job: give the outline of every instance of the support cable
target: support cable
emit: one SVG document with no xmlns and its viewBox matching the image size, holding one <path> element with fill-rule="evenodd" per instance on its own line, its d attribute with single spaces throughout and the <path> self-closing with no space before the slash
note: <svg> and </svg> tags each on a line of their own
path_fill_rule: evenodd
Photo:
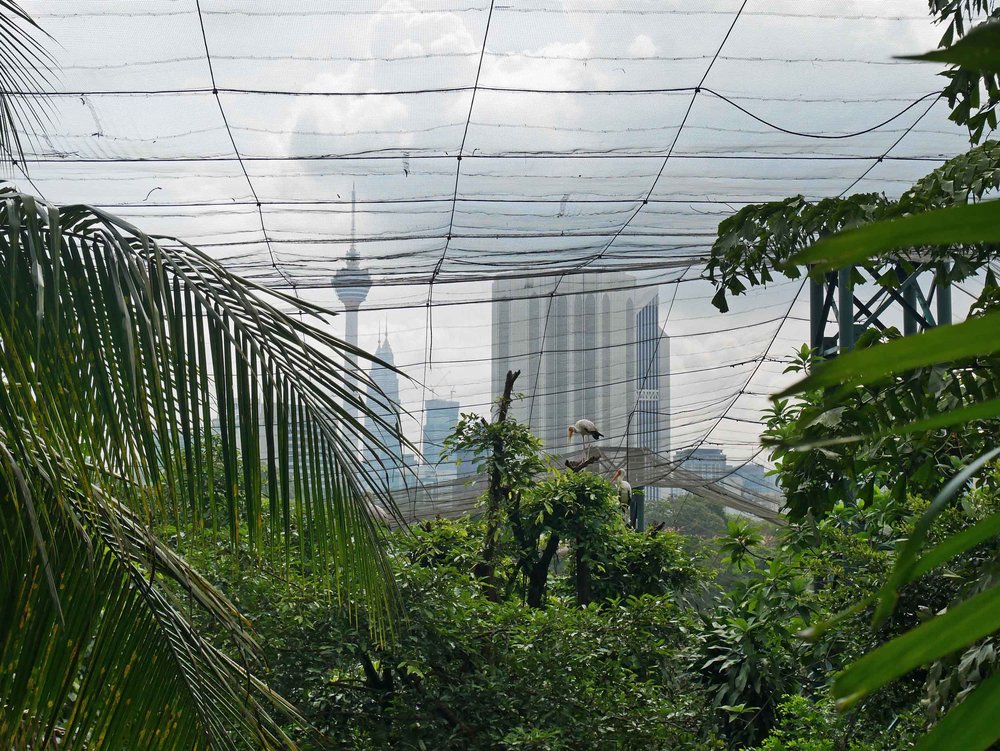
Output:
<svg viewBox="0 0 1000 751">
<path fill-rule="evenodd" d="M 433 294 L 434 284 L 447 256 L 454 229 L 454 221 L 457 208 L 463 156 L 473 113 L 487 45 L 495 0 L 491 0 L 484 31 L 482 44 L 466 120 L 457 156 L 453 192 L 447 233 L 443 250 L 432 272 L 428 285 L 427 299 L 425 307 L 425 322 L 424 337 L 426 346 L 421 383 L 421 412 L 426 414 L 428 369 L 433 359 Z"/>
<path fill-rule="evenodd" d="M 218 106 L 219 111 L 232 147 L 255 203 L 259 220 L 261 232 L 270 257 L 270 264 L 292 289 L 297 297 L 298 293 L 295 282 L 278 266 L 264 222 L 261 202 L 256 192 L 236 142 L 223 105 L 215 77 L 213 64 L 201 7 L 200 0 L 196 0 L 196 8 L 212 87 L 211 91 Z"/>
<path fill-rule="evenodd" d="M 747 4 L 749 0 L 743 0 L 727 31 L 698 84 L 694 89 L 682 119 L 660 168 L 642 202 L 618 229 L 604 247 L 597 255 L 568 271 L 564 271 L 557 280 L 548 298 L 545 318 L 542 329 L 540 350 L 544 351 L 546 337 L 552 310 L 552 301 L 561 283 L 570 272 L 578 272 L 595 261 L 599 261 L 627 228 L 648 202 L 655 189 L 676 146 L 689 117 L 702 86 L 706 80 Z M 539 356 L 538 362 L 532 384 L 532 393 L 529 403 L 528 422 L 530 426 L 535 403 L 535 394 L 540 373 L 543 356 Z"/>
</svg>

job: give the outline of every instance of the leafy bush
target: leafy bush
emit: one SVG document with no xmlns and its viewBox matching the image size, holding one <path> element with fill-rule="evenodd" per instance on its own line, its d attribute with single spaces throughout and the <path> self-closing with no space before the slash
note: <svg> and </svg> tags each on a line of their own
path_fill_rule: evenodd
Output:
<svg viewBox="0 0 1000 751">
<path fill-rule="evenodd" d="M 391 537 L 392 562 L 408 619 L 392 644 L 372 643 L 365 622 L 353 622 L 327 591 L 293 572 L 284 581 L 250 565 L 238 569 L 217 565 L 214 547 L 225 543 L 204 536 L 190 552 L 210 571 L 237 605 L 253 619 L 267 658 L 269 679 L 327 736 L 354 748 L 447 749 L 704 749 L 717 743 L 704 719 L 703 691 L 686 669 L 693 614 L 673 598 L 646 595 L 580 608 L 569 598 L 550 597 L 544 609 L 526 607 L 516 598 L 494 602 L 471 572 L 465 551 L 479 549 L 483 524 L 464 520 L 432 522 Z"/>
<path fill-rule="evenodd" d="M 801 695 L 793 695 L 786 698 L 777 708 L 778 721 L 774 729 L 760 745 L 755 747 L 755 751 L 876 751 L 877 745 L 864 742 L 850 740 L 850 723 L 836 713 L 831 702 L 816 703 Z"/>
</svg>

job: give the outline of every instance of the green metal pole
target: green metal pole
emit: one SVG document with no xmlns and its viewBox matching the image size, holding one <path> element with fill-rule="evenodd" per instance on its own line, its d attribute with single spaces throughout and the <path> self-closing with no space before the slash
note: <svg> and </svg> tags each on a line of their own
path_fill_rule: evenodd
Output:
<svg viewBox="0 0 1000 751">
<path fill-rule="evenodd" d="M 822 350 L 825 324 L 823 317 L 825 288 L 825 283 L 810 279 L 809 283 L 810 297 L 810 346 L 817 353 Z"/>
<path fill-rule="evenodd" d="M 839 330 L 839 348 L 842 353 L 852 350 L 855 344 L 854 329 L 854 310 L 852 266 L 838 271 L 838 308 Z"/>
<path fill-rule="evenodd" d="M 903 310 L 904 322 L 903 320 L 904 328 L 903 332 L 906 337 L 917 333 L 917 321 L 912 311 L 916 309 L 917 301 L 917 278 L 914 278 L 905 284 L 902 290 L 902 295 L 906 305 Z"/>
<path fill-rule="evenodd" d="M 937 299 L 937 321 L 938 325 L 948 325 L 952 323 L 952 291 L 951 284 L 947 277 L 950 267 L 950 262 L 944 262 L 935 275 L 935 279 Z"/>
</svg>

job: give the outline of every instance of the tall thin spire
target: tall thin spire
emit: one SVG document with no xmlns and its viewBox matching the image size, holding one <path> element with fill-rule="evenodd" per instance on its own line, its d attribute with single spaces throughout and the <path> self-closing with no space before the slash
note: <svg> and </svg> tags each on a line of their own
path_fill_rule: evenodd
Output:
<svg viewBox="0 0 1000 751">
<path fill-rule="evenodd" d="M 345 307 L 345 341 L 354 347 L 358 346 L 358 311 L 366 299 L 372 284 L 369 272 L 361 266 L 359 253 L 356 246 L 356 192 L 352 182 L 351 203 L 351 222 L 350 239 L 345 266 L 338 270 L 332 280 L 332 285 L 337 296 Z M 348 401 L 344 406 L 345 413 L 350 417 L 355 419 L 359 416 L 356 404 Z M 357 368 L 357 360 L 353 354 L 348 353 L 345 358 L 350 368 Z"/>
<path fill-rule="evenodd" d="M 356 267 L 359 260 L 359 254 L 356 247 L 356 201 L 355 184 L 352 182 L 351 205 L 351 222 L 350 243 L 347 255 L 348 266 Z"/>
<path fill-rule="evenodd" d="M 367 270 L 360 266 L 360 256 L 356 243 L 356 189 L 352 183 L 351 204 L 351 224 L 349 248 L 347 253 L 345 267 L 339 270 L 334 276 L 333 284 L 337 295 L 348 310 L 357 310 L 366 298 L 371 287 L 371 279 Z"/>
</svg>

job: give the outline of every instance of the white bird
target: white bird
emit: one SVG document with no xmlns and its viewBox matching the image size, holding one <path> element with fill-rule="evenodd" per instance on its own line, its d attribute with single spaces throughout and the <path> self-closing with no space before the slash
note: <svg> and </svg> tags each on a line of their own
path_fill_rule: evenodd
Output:
<svg viewBox="0 0 1000 751">
<path fill-rule="evenodd" d="M 588 436 L 596 440 L 603 437 L 603 434 L 599 432 L 595 424 L 591 420 L 585 419 L 581 419 L 576 421 L 573 425 L 568 426 L 567 431 L 568 438 L 571 442 L 575 434 L 580 434 L 585 440 Z"/>
<path fill-rule="evenodd" d="M 612 477 L 612 483 L 617 487 L 619 499 L 622 504 L 627 510 L 631 501 L 632 489 L 630 483 L 623 479 L 623 469 L 619 468 Z"/>
<path fill-rule="evenodd" d="M 588 436 L 595 440 L 603 436 L 592 421 L 587 419 L 581 419 L 567 427 L 568 440 L 572 446 L 574 434 L 580 434 L 583 439 L 583 452 L 584 460 L 589 459 L 589 451 L 586 440 Z"/>
</svg>

